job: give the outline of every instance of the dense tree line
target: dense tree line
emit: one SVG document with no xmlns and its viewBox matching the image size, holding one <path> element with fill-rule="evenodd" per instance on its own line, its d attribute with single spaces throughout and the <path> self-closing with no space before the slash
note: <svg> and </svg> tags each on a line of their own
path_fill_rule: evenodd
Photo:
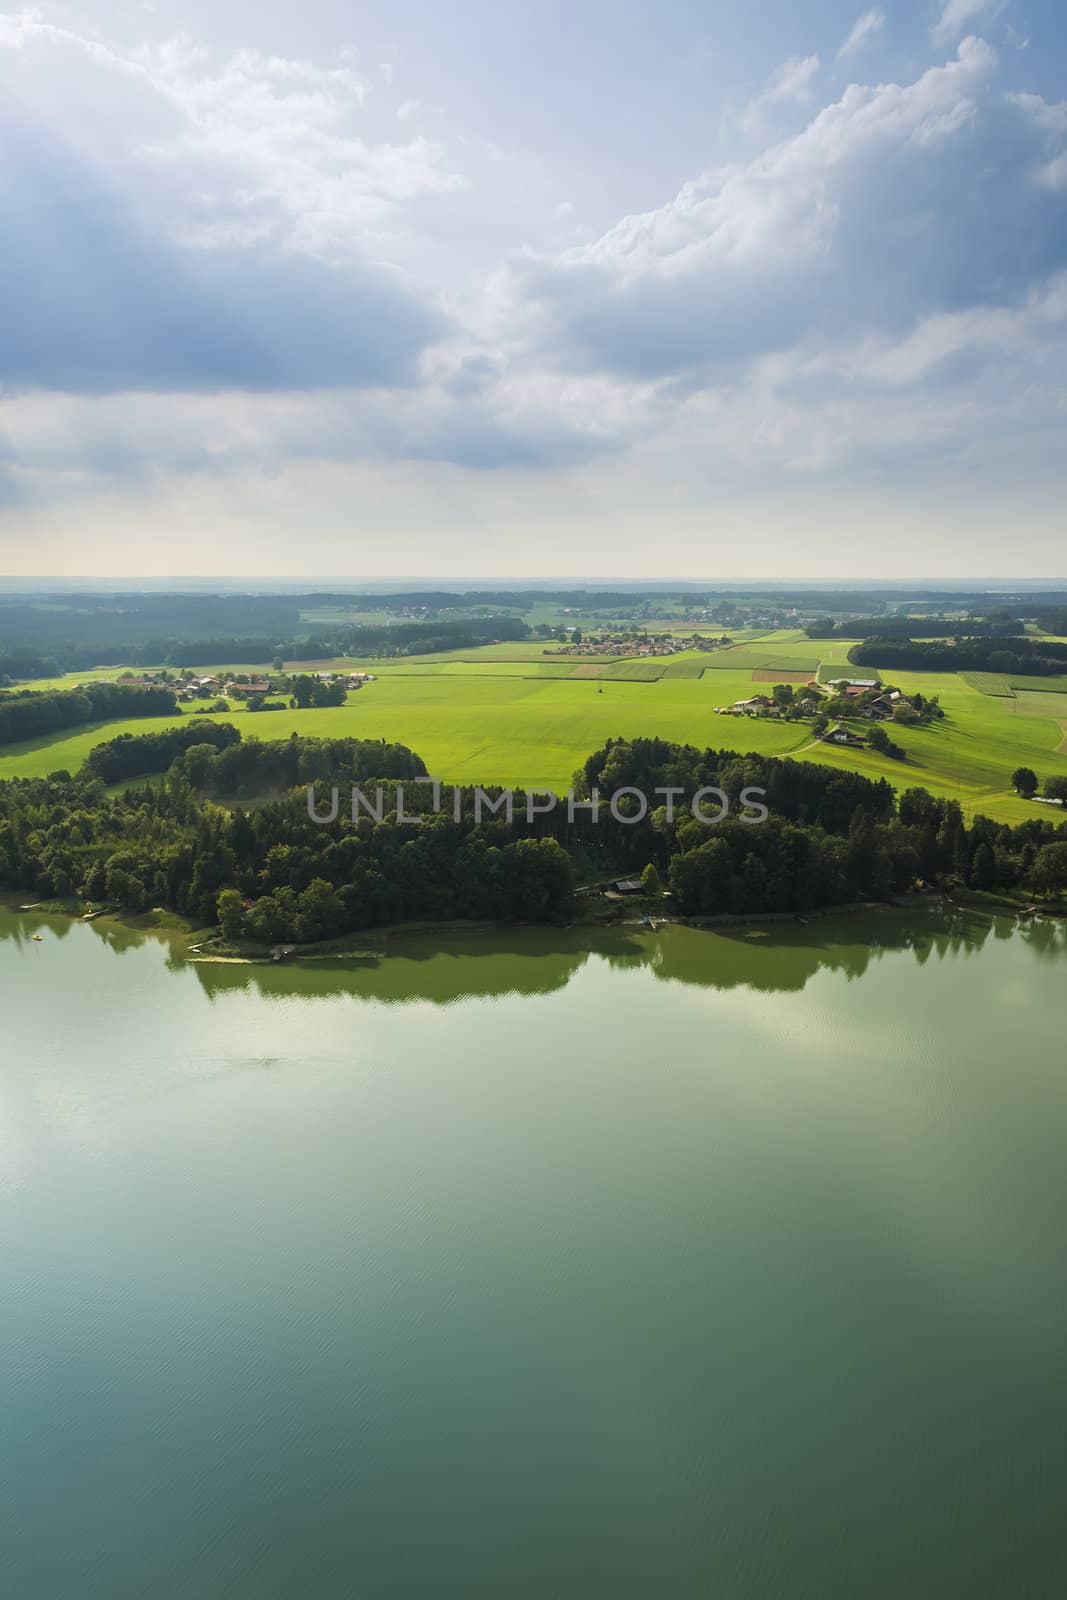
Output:
<svg viewBox="0 0 1067 1600">
<path fill-rule="evenodd" d="M 518 641 L 528 637 L 531 630 L 522 619 L 514 616 L 487 616 L 447 620 L 401 622 L 376 626 L 367 624 L 350 626 L 336 631 L 334 641 L 339 647 L 336 653 L 351 656 L 402 656 L 478 647 L 492 640 Z"/>
<path fill-rule="evenodd" d="M 892 786 L 884 779 L 873 780 L 853 772 L 751 752 L 744 754 L 704 749 L 654 738 L 610 741 L 589 757 L 576 777 L 577 791 L 586 796 L 595 788 L 605 794 L 630 786 L 651 797 L 657 788 L 680 787 L 683 793 L 674 806 L 688 807 L 698 789 L 708 785 L 721 786 L 736 809 L 745 786 L 756 786 L 766 791 L 766 804 L 772 813 L 792 821 L 817 824 L 830 832 L 845 832 L 858 806 L 880 819 L 892 815 L 894 800 Z M 621 830 L 625 836 L 634 831 L 628 827 Z"/>
<path fill-rule="evenodd" d="M 848 651 L 848 661 L 860 666 L 875 666 L 883 670 L 903 669 L 941 672 L 972 671 L 1035 676 L 1051 676 L 1067 673 L 1067 645 L 1042 639 L 1014 638 L 1008 643 L 996 638 L 961 638 L 958 643 L 877 637 L 866 639 Z"/>
<path fill-rule="evenodd" d="M 76 895 L 138 909 L 147 905 L 170 906 L 203 925 L 225 916 L 228 930 L 264 943 L 321 940 L 366 927 L 416 919 L 469 918 L 552 920 L 566 913 L 572 899 L 571 859 L 555 840 L 512 830 L 503 820 L 476 823 L 469 807 L 458 822 L 445 815 L 429 817 L 422 826 L 364 816 L 355 824 L 344 810 L 334 824 L 318 825 L 309 818 L 305 793 L 298 791 L 249 809 L 227 810 L 205 799 L 180 775 L 166 785 L 130 789 L 118 797 L 107 797 L 100 779 L 83 774 L 0 784 L 0 884 L 42 897 Z M 234 927 L 234 893 L 238 902 L 238 927 Z"/>
<path fill-rule="evenodd" d="M 530 628 L 519 618 L 507 615 L 451 621 L 414 621 L 379 625 L 361 624 L 333 624 L 280 638 L 234 639 L 205 639 L 170 645 L 164 660 L 170 665 L 185 667 L 214 661 L 233 664 L 264 663 L 277 658 L 327 661 L 337 657 L 384 658 L 477 648 L 491 640 L 521 640 L 529 636 Z"/>
<path fill-rule="evenodd" d="M 241 739 L 237 728 L 227 727 L 229 738 L 223 743 L 192 740 L 169 766 L 172 784 L 186 784 L 201 794 L 228 799 L 262 796 L 322 782 L 348 789 L 353 785 L 380 780 L 391 783 L 414 780 L 426 774 L 422 760 L 404 745 L 377 740 L 304 738 L 295 734 L 280 740 Z"/>
<path fill-rule="evenodd" d="M 275 641 L 300 634 L 300 600 L 294 596 L 143 594 L 95 594 L 0 598 L 0 638 L 4 657 L 17 651 L 51 662 L 49 673 L 18 671 L 12 677 L 56 675 L 58 671 L 85 670 L 102 663 L 152 664 L 170 659 L 184 643 L 266 639 L 269 647 Z M 191 665 L 207 660 L 264 660 L 264 656 L 196 655 Z"/>
<path fill-rule="evenodd" d="M 924 639 L 1011 637 L 1023 634 L 1024 624 L 1019 616 L 1010 616 L 958 619 L 898 615 L 852 618 L 836 622 L 826 619 L 809 624 L 805 631 L 810 638 L 855 637 L 901 640 L 910 640 L 916 635 Z"/>
<path fill-rule="evenodd" d="M 666 881 L 681 912 L 691 915 L 793 913 L 860 900 L 891 899 L 924 882 L 1049 893 L 1067 887 L 1067 824 L 1052 812 L 1013 828 L 980 818 L 968 829 L 958 805 L 910 788 L 896 801 L 888 783 L 816 765 L 647 740 L 608 742 L 576 775 L 577 807 L 527 810 L 526 795 L 515 793 L 513 814 L 481 810 L 482 792 L 469 787 L 440 805 L 420 759 L 406 747 L 373 741 L 241 740 L 231 727 L 193 724 L 173 731 L 186 747 L 171 745 L 171 731 L 132 753 L 128 736 L 98 748 L 80 774 L 0 783 L 0 884 L 31 894 L 174 908 L 201 924 L 220 919 L 227 934 L 264 943 L 313 941 L 372 926 L 413 919 L 474 918 L 549 920 L 565 915 L 571 903 L 574 862 L 641 875 L 649 890 Z M 107 795 L 108 775 L 176 752 L 165 782 Z M 348 804 L 349 784 L 383 792 L 379 816 Z M 711 789 L 717 824 L 697 820 L 693 807 Z M 309 816 L 307 784 L 314 784 L 321 822 Z M 757 823 L 753 790 L 771 814 Z M 345 796 L 333 814 L 329 802 L 334 786 Z M 398 785 L 403 785 L 403 815 L 397 817 Z"/>
<path fill-rule="evenodd" d="M 173 689 L 164 685 L 138 688 L 100 681 L 75 690 L 3 692 L 0 696 L 0 745 L 26 740 L 94 722 L 109 720 L 177 714 L 178 704 Z"/>
<path fill-rule="evenodd" d="M 902 628 L 927 635 L 956 633 L 961 626 L 971 635 L 1018 631 L 1018 617 L 1036 608 L 1040 624 L 1051 632 L 1067 632 L 1067 595 L 1057 591 L 1035 597 L 909 589 L 827 590 L 782 587 L 748 591 L 654 585 L 644 590 L 539 589 L 444 591 L 395 591 L 390 594 L 128 594 L 90 593 L 0 597 L 0 684 L 85 670 L 101 664 L 196 666 L 210 662 L 261 665 L 281 655 L 287 659 L 324 659 L 337 654 L 397 655 L 474 647 L 488 639 L 516 639 L 528 636 L 520 615 L 535 605 L 551 604 L 575 611 L 630 613 L 650 605 L 713 606 L 728 610 L 739 604 L 826 612 L 826 619 L 809 627 L 812 638 L 863 630 L 872 636 L 899 637 Z M 983 619 L 962 624 L 884 614 L 887 607 L 905 601 L 913 608 L 955 606 Z M 344 612 L 422 612 L 424 616 L 381 626 L 323 621 L 313 614 L 329 609 Z"/>
<path fill-rule="evenodd" d="M 41 649 L 27 646 L 15 647 L 9 645 L 6 641 L 0 640 L 0 688 L 14 685 L 20 680 L 28 680 L 60 677 L 65 669 L 58 657 Z"/>
<path fill-rule="evenodd" d="M 172 728 L 138 735 L 123 734 L 93 747 L 86 759 L 86 771 L 109 785 L 128 779 L 167 771 L 192 746 L 217 752 L 241 741 L 240 730 L 231 725 L 193 717 Z"/>
<path fill-rule="evenodd" d="M 608 824 L 596 831 L 631 869 L 643 861 L 654 864 L 685 914 L 792 912 L 867 899 L 889 899 L 923 883 L 949 882 L 980 889 L 1028 888 L 1040 893 L 1067 886 L 1067 824 L 1045 815 L 1013 828 L 980 818 L 968 829 L 957 802 L 936 799 L 920 788 L 906 790 L 897 801 L 889 783 L 790 759 L 696 749 L 656 740 L 610 742 L 587 761 L 578 781 L 585 794 L 632 786 L 651 797 L 657 788 L 674 788 L 672 820 L 665 804 L 651 810 L 639 826 Z M 730 801 L 729 814 L 713 828 L 694 819 L 691 803 L 699 788 L 716 785 Z M 770 818 L 757 826 L 743 820 L 743 791 L 754 786 L 764 790 Z"/>
<path fill-rule="evenodd" d="M 327 660 L 337 656 L 387 657 L 475 648 L 491 640 L 520 640 L 529 636 L 530 627 L 517 616 L 469 616 L 446 620 L 408 621 L 377 626 L 358 624 L 299 624 L 299 609 L 291 604 L 275 617 L 278 627 L 272 632 L 256 631 L 264 613 L 250 609 L 244 631 L 205 631 L 204 625 L 213 619 L 200 600 L 189 607 L 189 633 L 176 633 L 148 623 L 136 608 L 129 614 L 113 606 L 98 611 L 58 612 L 0 602 L 0 683 L 59 676 L 66 672 L 87 670 L 102 663 L 183 668 L 218 662 L 234 665 L 263 665 L 277 658 Z M 240 606 L 230 601 L 219 612 L 219 621 L 242 616 Z M 173 621 L 172 607 L 162 610 L 159 621 Z"/>
</svg>

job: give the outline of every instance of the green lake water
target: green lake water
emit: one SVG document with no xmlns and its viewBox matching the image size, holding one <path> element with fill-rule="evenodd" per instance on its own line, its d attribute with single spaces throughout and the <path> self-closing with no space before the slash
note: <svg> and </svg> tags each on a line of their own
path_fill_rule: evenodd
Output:
<svg viewBox="0 0 1067 1600">
<path fill-rule="evenodd" d="M 511 934 L 392 943 L 357 960 L 288 969 L 185 963 L 161 940 L 0 910 L 0 1594 L 13 1600 L 452 1600 L 599 1600 L 1058 1597 L 1067 1592 L 1067 1051 L 1063 1048 L 1067 926 L 930 912 L 754 930 Z"/>
</svg>

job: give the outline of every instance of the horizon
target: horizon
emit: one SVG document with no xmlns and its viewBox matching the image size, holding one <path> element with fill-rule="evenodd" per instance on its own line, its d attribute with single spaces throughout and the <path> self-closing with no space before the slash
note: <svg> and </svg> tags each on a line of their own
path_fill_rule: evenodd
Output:
<svg viewBox="0 0 1067 1600">
<path fill-rule="evenodd" d="M 976 577 L 968 580 L 893 579 L 848 577 L 794 579 L 785 577 L 738 579 L 592 577 L 557 574 L 548 577 L 425 575 L 417 577 L 362 578 L 337 575 L 282 574 L 251 579 L 237 575 L 155 575 L 59 576 L 37 574 L 30 576 L 0 575 L 0 597 L 71 592 L 95 594 L 152 592 L 177 593 L 191 589 L 253 595 L 278 589 L 301 594 L 324 592 L 324 586 L 334 586 L 335 591 L 387 595 L 417 591 L 458 593 L 500 589 L 519 593 L 565 589 L 591 592 L 613 589 L 638 593 L 714 592 L 748 594 L 829 590 L 875 592 L 883 590 L 921 596 L 927 593 L 989 594 L 1067 592 L 1067 578 Z"/>
</svg>

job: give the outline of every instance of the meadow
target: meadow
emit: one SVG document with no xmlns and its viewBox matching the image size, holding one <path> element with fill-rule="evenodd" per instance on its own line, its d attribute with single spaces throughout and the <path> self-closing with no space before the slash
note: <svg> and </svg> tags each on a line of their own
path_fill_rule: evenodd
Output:
<svg viewBox="0 0 1067 1600">
<path fill-rule="evenodd" d="M 499 645 L 441 656 L 343 663 L 364 666 L 377 677 L 337 709 L 257 713 L 251 725 L 238 702 L 222 718 L 236 721 L 246 736 L 378 737 L 407 744 L 425 758 L 433 774 L 447 780 L 566 788 L 585 757 L 611 737 L 656 736 L 703 746 L 789 755 L 887 778 L 898 789 L 915 785 L 960 801 L 966 813 L 1017 822 L 1044 810 L 1015 796 L 1009 779 L 1018 765 L 1032 766 L 1041 779 L 1067 773 L 1067 693 L 1057 693 L 1064 679 L 993 681 L 997 675 L 894 673 L 902 689 L 938 695 L 947 715 L 931 726 L 893 728 L 892 737 L 907 752 L 905 761 L 813 742 L 811 725 L 720 716 L 715 709 L 767 689 L 767 673 L 817 674 L 820 680 L 868 673 L 846 662 L 852 640 L 812 641 L 798 632 L 786 632 L 741 640 L 733 649 L 644 660 L 550 657 L 541 642 Z M 79 767 L 93 744 L 122 732 L 143 733 L 175 719 L 144 719 L 93 727 L 0 749 L 0 779 Z M 187 706 L 181 716 L 203 714 Z"/>
</svg>

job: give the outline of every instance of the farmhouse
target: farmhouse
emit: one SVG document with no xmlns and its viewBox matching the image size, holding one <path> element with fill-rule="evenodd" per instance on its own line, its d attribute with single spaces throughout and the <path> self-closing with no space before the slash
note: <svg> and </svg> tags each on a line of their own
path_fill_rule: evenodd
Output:
<svg viewBox="0 0 1067 1600">
<path fill-rule="evenodd" d="M 863 740 L 839 724 L 829 728 L 823 736 L 824 742 L 831 742 L 837 745 L 853 748 L 863 747 Z"/>
<path fill-rule="evenodd" d="M 881 695 L 867 706 L 861 709 L 864 716 L 870 720 L 877 721 L 883 721 L 891 719 L 895 708 L 892 696 Z M 898 691 L 896 698 L 899 703 L 900 696 Z"/>
</svg>

